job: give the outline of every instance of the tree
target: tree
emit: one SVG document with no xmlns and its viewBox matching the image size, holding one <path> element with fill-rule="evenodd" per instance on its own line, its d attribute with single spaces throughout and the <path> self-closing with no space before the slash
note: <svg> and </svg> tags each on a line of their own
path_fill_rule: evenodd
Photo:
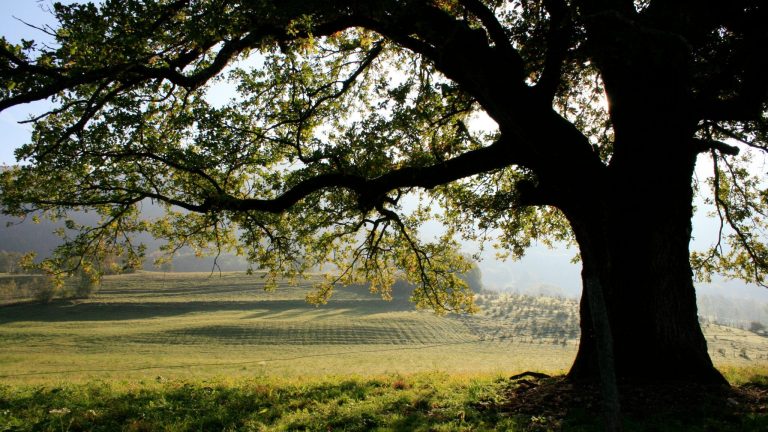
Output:
<svg viewBox="0 0 768 432">
<path fill-rule="evenodd" d="M 767 196 L 738 149 L 766 150 L 766 57 L 759 54 L 767 41 L 768 6 L 763 1 L 495 0 L 266 1 L 170 0 L 106 0 L 100 5 L 56 5 L 59 29 L 43 29 L 56 39 L 55 46 L 1 43 L 0 109 L 46 98 L 56 106 L 35 118 L 33 141 L 16 152 L 22 164 L 2 174 L 3 211 L 19 215 L 41 210 L 60 218 L 70 209 L 95 208 L 104 218 L 99 226 L 82 228 L 59 252 L 58 265 L 74 254 L 82 263 L 104 246 L 132 254 L 131 233 L 145 230 L 168 240 L 169 251 L 187 244 L 197 249 L 234 250 L 278 275 L 294 276 L 330 261 L 341 271 L 312 297 L 323 302 L 336 282 L 370 281 L 375 289 L 389 290 L 398 268 L 416 285 L 416 303 L 442 310 L 471 310 L 473 297 L 456 275 L 468 269 L 453 238 L 501 231 L 499 243 L 517 257 L 533 241 L 573 240 L 579 247 L 585 289 L 581 305 L 582 340 L 570 377 L 594 380 L 599 362 L 614 356 L 617 377 L 627 380 L 671 379 L 724 384 L 709 358 L 696 315 L 693 269 L 703 278 L 714 271 L 764 284 L 767 252 L 761 238 Z M 711 250 L 693 254 L 689 250 L 694 195 L 706 191 L 722 223 L 721 239 Z M 416 235 L 420 222 L 439 217 L 448 229 L 444 238 L 429 244 Z M 152 224 L 138 220 L 136 207 L 145 199 L 166 205 L 167 217 Z M 701 153 L 709 156 L 715 173 L 710 182 L 693 182 L 695 163 Z M 214 103 L 205 94 L 223 83 L 235 87 L 238 94 L 227 103 Z M 498 127 L 482 131 L 469 120 L 486 114 Z M 420 190 L 418 204 L 408 204 L 403 197 Z M 430 207 L 437 203 L 444 209 L 436 216 Z"/>
<path fill-rule="evenodd" d="M 22 257 L 22 254 L 17 252 L 9 252 L 4 250 L 0 250 L 0 272 L 7 273 L 18 273 L 20 269 L 19 263 Z"/>
<path fill-rule="evenodd" d="M 482 275 L 481 271 L 477 263 L 469 259 L 469 269 L 464 273 L 460 275 L 460 278 L 467 286 L 473 293 L 479 294 L 483 292 Z"/>
</svg>

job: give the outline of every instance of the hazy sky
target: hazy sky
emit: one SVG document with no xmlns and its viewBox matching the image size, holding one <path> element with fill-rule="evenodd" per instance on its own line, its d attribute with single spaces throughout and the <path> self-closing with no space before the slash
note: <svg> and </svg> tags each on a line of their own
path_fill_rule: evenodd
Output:
<svg viewBox="0 0 768 432">
<path fill-rule="evenodd" d="M 569 262 L 577 252 L 563 248 L 552 250 L 542 247 L 533 247 L 525 258 L 518 262 L 499 262 L 494 257 L 494 252 L 490 247 L 484 254 L 485 258 L 480 264 L 484 282 L 488 287 L 495 288 L 525 289 L 539 285 L 551 285 L 561 288 L 564 294 L 575 296 L 581 291 L 580 266 Z M 39 27 L 56 24 L 49 12 L 53 0 L 0 0 L 0 34 L 13 43 L 18 43 L 21 38 L 44 40 L 47 36 L 23 24 L 19 19 Z M 36 103 L 10 109 L 0 113 L 0 165 L 14 163 L 13 149 L 29 140 L 30 129 L 28 125 L 21 125 L 17 122 L 24 119 L 32 112 L 40 112 L 45 103 Z M 739 282 L 726 282 L 719 280 L 707 286 L 700 287 L 700 291 L 732 297 L 758 298 L 762 301 L 768 301 L 768 290 L 754 286 L 748 286 Z M 716 225 L 714 221 L 705 217 L 701 210 L 694 219 L 693 247 L 699 249 L 706 247 L 713 242 L 716 231 Z M 698 170 L 701 176 L 705 175 L 703 170 Z"/>
</svg>

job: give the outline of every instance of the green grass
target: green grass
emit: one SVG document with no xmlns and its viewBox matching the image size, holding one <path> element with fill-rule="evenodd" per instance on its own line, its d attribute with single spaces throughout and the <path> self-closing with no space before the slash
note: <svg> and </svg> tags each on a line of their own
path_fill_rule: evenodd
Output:
<svg viewBox="0 0 768 432">
<path fill-rule="evenodd" d="M 0 307 L 0 382 L 21 384 L 120 379 L 145 380 L 159 375 L 175 379 L 204 379 L 219 375 L 291 377 L 355 374 L 370 375 L 440 371 L 463 373 L 511 373 L 527 370 L 557 372 L 567 369 L 576 353 L 578 332 L 575 301 L 514 296 L 482 296 L 483 312 L 477 315 L 439 317 L 427 311 L 416 311 L 405 301 L 386 302 L 362 290 L 340 289 L 329 304 L 315 308 L 304 301 L 310 283 L 298 286 L 285 285 L 273 292 L 264 292 L 261 277 L 229 272 L 222 275 L 143 273 L 107 277 L 100 292 L 89 300 L 58 300 L 46 305 L 29 303 Z M 736 366 L 741 368 L 768 363 L 768 339 L 741 330 L 709 325 L 706 329 L 712 358 L 721 367 Z"/>
<path fill-rule="evenodd" d="M 576 351 L 575 302 L 564 300 L 490 296 L 482 299 L 486 310 L 475 316 L 436 316 L 401 301 L 385 302 L 362 290 L 340 290 L 328 305 L 315 308 L 302 300 L 310 286 L 283 286 L 273 292 L 264 292 L 260 277 L 234 273 L 221 275 L 145 273 L 107 277 L 100 292 L 89 300 L 59 300 L 47 305 L 29 303 L 0 307 L 0 431 L 61 431 L 358 430 L 592 430 L 600 430 L 599 417 L 592 412 L 575 410 L 562 419 L 543 414 L 513 416 L 505 407 L 508 382 L 504 377 L 527 369 L 558 373 L 568 368 Z M 732 383 L 766 383 L 765 339 L 740 330 L 715 326 L 706 328 L 713 358 Z M 627 430 L 692 430 L 762 430 L 766 416 L 745 416 L 735 419 L 699 415 L 687 419 L 662 415 L 651 419 L 627 417 Z"/>
<path fill-rule="evenodd" d="M 379 430 L 510 430 L 518 420 L 482 408 L 481 403 L 493 399 L 494 379 L 487 377 L 477 378 L 459 377 L 433 373 L 415 376 L 366 378 L 352 377 L 299 380 L 259 379 L 197 382 L 176 381 L 135 385 L 106 383 L 48 388 L 23 387 L 0 387 L 0 430 L 91 431 L 186 431 L 337 430 L 356 431 Z"/>
<path fill-rule="evenodd" d="M 510 384 L 505 377 L 494 375 L 463 375 L 432 372 L 410 375 L 325 377 L 310 379 L 258 378 L 234 379 L 230 377 L 196 381 L 159 379 L 145 382 L 98 381 L 80 385 L 40 386 L 0 386 L 0 431 L 328 431 L 535 431 L 552 430 L 601 431 L 600 417 L 594 409 L 573 408 L 562 417 L 545 412 L 538 414 L 515 414 L 505 408 Z M 751 414 L 736 416 L 722 412 L 716 408 L 681 413 L 674 411 L 642 415 L 624 415 L 625 431 L 760 431 L 768 427 L 768 416 Z"/>
<path fill-rule="evenodd" d="M 388 302 L 361 290 L 340 290 L 326 306 L 314 307 L 303 301 L 309 286 L 283 286 L 273 292 L 264 292 L 260 277 L 241 274 L 224 275 L 143 273 L 106 278 L 102 290 L 91 299 L 80 301 L 59 300 L 47 305 L 23 304 L 0 307 L 0 383 L 35 383 L 80 382 L 95 379 L 148 379 L 160 375 L 174 379 L 207 378 L 219 375 L 296 377 L 341 374 L 371 375 L 439 370 L 462 373 L 537 370 L 558 371 L 567 368 L 575 353 L 575 344 L 525 343 L 507 338 L 490 338 L 478 328 L 479 317 L 441 317 L 427 311 L 416 311 L 406 302 Z"/>
</svg>

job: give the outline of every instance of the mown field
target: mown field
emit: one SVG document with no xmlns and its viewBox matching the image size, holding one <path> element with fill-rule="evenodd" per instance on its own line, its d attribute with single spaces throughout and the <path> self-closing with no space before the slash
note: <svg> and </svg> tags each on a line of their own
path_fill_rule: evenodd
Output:
<svg viewBox="0 0 768 432">
<path fill-rule="evenodd" d="M 137 380 L 246 376 L 300 377 L 343 374 L 372 375 L 434 371 L 457 373 L 504 373 L 534 369 L 551 373 L 566 370 L 575 355 L 578 336 L 577 304 L 573 300 L 490 295 L 480 296 L 481 313 L 470 316 L 437 316 L 428 311 L 417 311 L 403 299 L 387 302 L 361 289 L 339 289 L 328 305 L 317 307 L 303 301 L 310 286 L 282 286 L 271 292 L 264 291 L 261 277 L 237 272 L 218 275 L 187 273 L 143 273 L 107 277 L 100 291 L 88 300 L 57 300 L 50 304 L 27 303 L 0 307 L 0 383 L 29 383 L 73 382 L 94 380 Z M 768 339 L 746 331 L 711 325 L 705 327 L 713 359 L 721 366 L 768 365 Z"/>
<path fill-rule="evenodd" d="M 575 352 L 573 345 L 520 343 L 515 340 L 484 338 L 462 317 L 440 317 L 426 311 L 415 311 L 410 303 L 399 301 L 387 302 L 362 290 L 340 290 L 327 305 L 315 307 L 303 301 L 309 286 L 283 286 L 272 292 L 263 291 L 260 277 L 241 274 L 224 275 L 143 273 L 139 274 L 107 277 L 101 290 L 91 299 L 79 301 L 59 300 L 47 305 L 26 304 L 3 307 L 0 312 L 0 380 L 7 383 L 28 383 L 101 379 L 143 380 L 159 376 L 171 378 L 253 375 L 289 377 L 346 374 L 368 375 L 439 370 L 455 372 L 487 372 L 529 369 L 556 371 L 567 367 Z"/>
<path fill-rule="evenodd" d="M 510 395 L 517 391 L 507 377 L 520 371 L 533 370 L 554 374 L 565 371 L 575 355 L 578 336 L 577 303 L 573 300 L 489 294 L 478 297 L 483 312 L 470 316 L 437 316 L 427 311 L 417 311 L 406 301 L 386 302 L 360 288 L 339 290 L 329 304 L 315 308 L 303 300 L 310 286 L 281 286 L 277 291 L 264 292 L 261 278 L 240 273 L 210 274 L 141 273 L 107 277 L 100 291 L 88 300 L 56 300 L 49 304 L 22 303 L 0 307 L 0 431 L 20 431 L 289 430 L 592 430 L 600 428 L 595 403 L 583 404 L 585 409 L 558 414 L 558 407 L 528 414 L 510 413 Z M 768 339 L 739 329 L 710 325 L 705 327 L 713 359 L 735 384 L 753 381 L 764 388 L 768 369 Z M 669 430 L 761 430 L 766 424 L 765 416 L 750 411 L 738 416 L 710 408 L 733 398 L 739 406 L 755 405 L 760 410 L 760 397 L 736 394 L 700 403 L 706 414 L 662 415 L 651 422 L 655 425 L 677 425 Z M 645 430 L 645 422 L 627 418 L 628 430 Z M 560 392 L 559 382 L 548 384 Z"/>
</svg>

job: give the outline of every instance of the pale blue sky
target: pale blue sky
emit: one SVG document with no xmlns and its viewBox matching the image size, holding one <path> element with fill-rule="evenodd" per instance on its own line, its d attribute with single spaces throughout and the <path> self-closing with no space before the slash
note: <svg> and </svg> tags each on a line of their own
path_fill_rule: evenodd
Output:
<svg viewBox="0 0 768 432">
<path fill-rule="evenodd" d="M 55 21 L 51 13 L 53 1 L 49 0 L 0 0 L 0 34 L 12 43 L 19 43 L 22 38 L 38 40 L 42 42 L 52 42 L 51 38 L 43 33 L 27 26 L 23 22 L 39 27 L 51 26 L 55 25 Z M 27 141 L 31 130 L 29 125 L 19 125 L 18 121 L 26 119 L 30 112 L 36 112 L 46 105 L 42 103 L 37 103 L 8 109 L 0 113 L 0 164 L 6 164 L 14 162 L 13 150 L 21 144 Z M 62 3 L 71 3 L 71 1 L 65 1 Z"/>
</svg>

